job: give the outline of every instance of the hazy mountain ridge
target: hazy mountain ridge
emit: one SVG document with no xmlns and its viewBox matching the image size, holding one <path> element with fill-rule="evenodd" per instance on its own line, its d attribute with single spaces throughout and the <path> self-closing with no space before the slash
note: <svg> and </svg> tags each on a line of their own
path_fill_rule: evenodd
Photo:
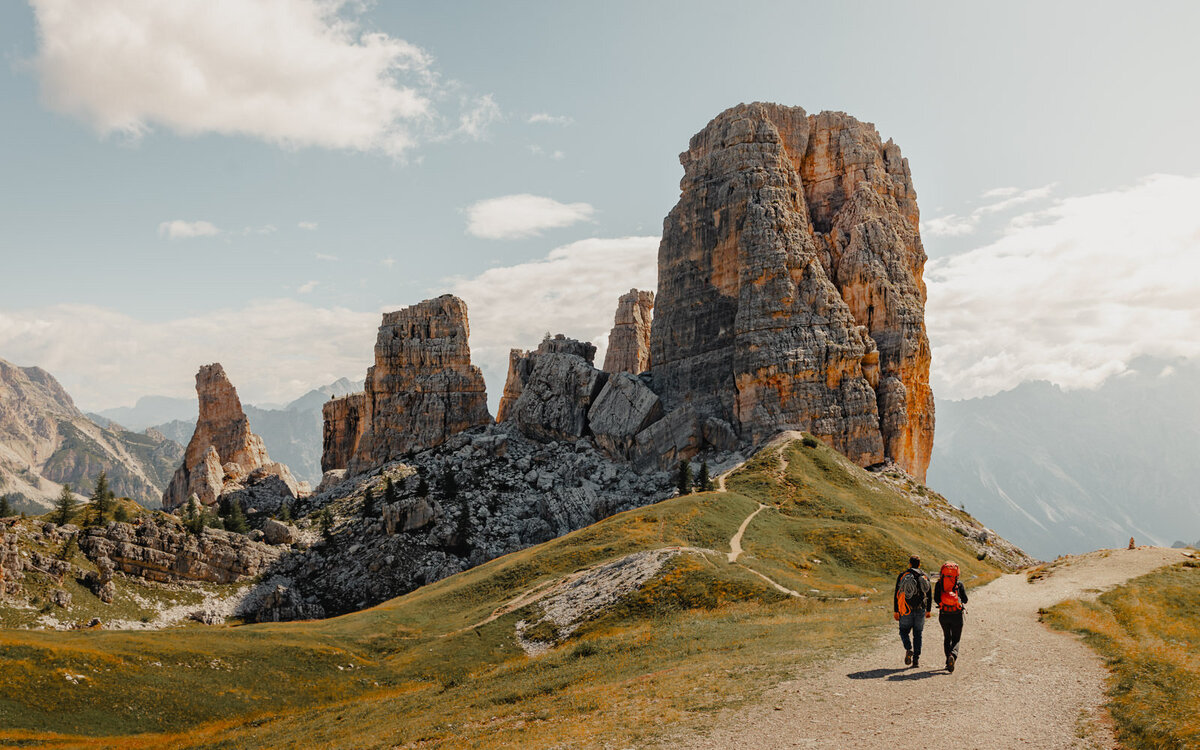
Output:
<svg viewBox="0 0 1200 750">
<path fill-rule="evenodd" d="M 112 491 L 152 507 L 159 504 L 161 491 L 182 454 L 182 447 L 153 429 L 139 434 L 114 423 L 101 427 L 78 410 L 70 396 L 50 373 L 36 367 L 18 367 L 0 359 L 0 492 L 7 493 L 17 509 L 36 510 L 48 508 L 64 482 L 85 495 L 101 471 L 107 472 Z"/>
<path fill-rule="evenodd" d="M 938 430 L 928 484 L 966 507 L 1003 535 L 1042 558 L 1123 544 L 1132 536 L 1139 543 L 1171 544 L 1174 540 L 1200 537 L 1200 513 L 1193 469 L 1200 461 L 1200 368 L 1197 361 L 1166 362 L 1147 358 L 1135 361 L 1127 373 L 1111 378 L 1095 390 L 1065 391 L 1046 382 L 1030 382 L 994 396 L 964 401 L 943 401 L 938 404 Z"/>
</svg>

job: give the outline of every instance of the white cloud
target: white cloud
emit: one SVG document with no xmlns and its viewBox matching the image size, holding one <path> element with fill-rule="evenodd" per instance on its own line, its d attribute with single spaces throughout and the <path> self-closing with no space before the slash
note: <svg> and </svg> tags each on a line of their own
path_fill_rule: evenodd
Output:
<svg viewBox="0 0 1200 750">
<path fill-rule="evenodd" d="M 527 119 L 527 123 L 532 124 L 569 125 L 574 123 L 573 117 L 565 116 L 555 116 L 544 112 L 531 114 Z"/>
<path fill-rule="evenodd" d="M 390 269 L 397 263 L 396 258 L 388 257 L 381 260 L 380 263 L 385 267 Z"/>
<path fill-rule="evenodd" d="M 1050 184 L 1041 187 L 1024 190 L 1009 187 L 992 189 L 983 193 L 981 197 L 988 199 L 1000 198 L 975 208 L 966 216 L 951 214 L 921 221 L 921 233 L 933 236 L 964 236 L 973 233 L 984 218 L 1028 203 L 1048 198 L 1055 184 Z"/>
<path fill-rule="evenodd" d="M 272 0 L 266 3 L 237 0 L 87 0 L 30 0 L 36 16 L 39 43 L 35 64 L 48 106 L 87 121 L 103 134 L 119 133 L 136 139 L 157 126 L 185 135 L 212 133 L 253 137 L 287 147 L 320 147 L 401 155 L 426 135 L 445 131 L 434 105 L 453 85 L 440 83 L 427 52 L 403 39 L 361 28 L 354 20 L 363 5 L 342 0 Z M 485 122 L 472 115 L 463 126 L 474 138 Z"/>
<path fill-rule="evenodd" d="M 549 151 L 541 146 L 536 144 L 532 144 L 528 146 L 528 150 L 534 155 L 539 156 L 544 156 L 553 160 L 559 161 L 565 158 L 565 153 L 561 150 L 557 150 Z"/>
<path fill-rule="evenodd" d="M 658 237 L 638 236 L 608 239 L 585 239 L 554 249 L 543 260 L 489 269 L 474 277 L 451 279 L 450 291 L 467 301 L 470 317 L 472 358 L 485 372 L 493 406 L 497 403 L 505 381 L 510 348 L 535 348 L 547 331 L 590 341 L 598 345 L 597 364 L 602 363 L 619 296 L 631 288 L 654 289 L 657 285 L 657 261 Z"/>
<path fill-rule="evenodd" d="M 302 221 L 297 224 L 297 228 L 307 231 L 314 231 L 318 228 L 318 224 L 316 222 L 308 221 Z"/>
<path fill-rule="evenodd" d="M 166 320 L 141 320 L 98 306 L 64 304 L 41 308 L 0 312 L 0 351 L 15 364 L 42 366 L 61 381 L 82 408 L 95 410 L 135 402 L 141 395 L 156 394 L 184 397 L 194 395 L 194 375 L 199 365 L 221 361 L 245 402 L 287 402 L 313 388 L 344 376 L 361 377 L 371 361 L 379 315 L 338 308 L 320 308 L 289 299 L 258 301 L 239 308 L 216 309 L 203 315 Z M 252 331 L 253 335 L 230 335 L 230 331 Z"/>
<path fill-rule="evenodd" d="M 1108 376 L 1125 370 L 1132 358 L 1145 355 L 1163 357 L 1200 355 L 1200 212 L 1200 178 L 1154 175 L 1129 188 L 1060 200 L 1048 208 L 1013 218 L 1004 234 L 993 243 L 962 254 L 933 261 L 927 269 L 929 331 L 933 347 L 935 390 L 940 397 L 957 398 L 985 395 L 1033 379 L 1049 380 L 1065 387 L 1092 387 Z"/>
<path fill-rule="evenodd" d="M 500 109 L 490 94 L 479 98 L 471 108 L 460 115 L 458 132 L 463 134 L 475 140 L 481 139 L 484 135 L 488 126 L 493 122 L 500 118 Z"/>
<path fill-rule="evenodd" d="M 160 236 L 166 237 L 171 240 L 186 239 L 208 236 L 214 236 L 220 234 L 221 230 L 209 221 L 195 221 L 173 220 L 160 223 L 158 227 L 158 232 Z"/>
<path fill-rule="evenodd" d="M 468 220 L 467 232 L 477 237 L 489 239 L 510 239 L 534 236 L 547 229 L 566 227 L 577 222 L 591 219 L 595 212 L 594 208 L 586 203 L 565 204 L 549 198 L 527 194 L 516 194 L 479 201 L 466 209 Z"/>
<path fill-rule="evenodd" d="M 297 293 L 304 294 L 311 293 L 319 285 L 319 281 L 311 280 L 306 282 L 297 288 Z"/>
<path fill-rule="evenodd" d="M 339 261 L 339 256 L 321 253 L 315 253 L 314 255 L 315 259 L 323 261 Z"/>
</svg>

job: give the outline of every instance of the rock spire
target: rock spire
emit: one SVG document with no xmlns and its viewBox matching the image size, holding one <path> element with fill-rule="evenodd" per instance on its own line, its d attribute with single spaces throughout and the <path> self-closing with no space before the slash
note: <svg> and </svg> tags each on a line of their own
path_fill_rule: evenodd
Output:
<svg viewBox="0 0 1200 750">
<path fill-rule="evenodd" d="M 654 292 L 632 289 L 619 298 L 613 327 L 610 333 L 603 369 L 610 373 L 624 372 L 636 375 L 649 370 L 651 365 L 650 348 L 652 311 L 654 306 Z"/>
<path fill-rule="evenodd" d="M 918 231 L 918 210 L 908 165 L 894 142 L 883 142 L 873 126 L 842 113 L 806 114 L 801 108 L 757 103 L 726 109 L 693 138 L 680 158 L 684 168 L 680 200 L 665 220 L 659 255 L 659 281 L 651 339 L 652 383 L 669 411 L 687 403 L 703 416 L 729 421 L 744 441 L 759 442 L 780 429 L 808 429 L 863 466 L 891 459 L 921 480 L 925 475 L 933 439 L 934 409 L 929 380 L 930 351 L 923 318 L 925 291 L 922 275 L 925 257 Z"/>
</svg>

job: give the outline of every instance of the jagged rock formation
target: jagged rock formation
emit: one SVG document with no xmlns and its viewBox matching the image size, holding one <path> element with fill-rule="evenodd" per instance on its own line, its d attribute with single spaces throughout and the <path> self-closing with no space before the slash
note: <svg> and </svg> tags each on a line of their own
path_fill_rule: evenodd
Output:
<svg viewBox="0 0 1200 750">
<path fill-rule="evenodd" d="M 500 413 L 504 415 L 503 421 L 513 421 L 526 436 L 546 442 L 557 440 L 573 441 L 588 434 L 587 416 L 589 408 L 607 379 L 607 375 L 592 365 L 596 349 L 594 345 L 559 335 L 543 340 L 537 350 L 516 356 L 518 349 L 510 355 L 509 379 L 506 383 Z"/>
<path fill-rule="evenodd" d="M 727 109 L 696 135 L 680 158 L 685 170 L 680 201 L 666 218 L 659 256 L 659 284 L 651 342 L 653 384 L 669 411 L 690 404 L 701 419 L 715 418 L 731 424 L 743 441 L 756 443 L 785 428 L 811 431 L 863 466 L 889 459 L 923 480 L 932 445 L 934 414 L 929 379 L 930 352 L 923 321 L 925 256 L 918 232 L 918 212 L 908 166 L 895 143 L 882 143 L 874 127 L 839 112 L 809 116 L 800 108 L 757 103 Z"/>
<path fill-rule="evenodd" d="M 173 470 L 182 455 L 183 447 L 150 429 L 143 433 L 130 432 L 114 422 L 103 428 L 85 416 L 54 377 L 38 367 L 17 367 L 0 359 L 0 489 L 19 510 L 39 513 L 51 507 L 64 482 L 86 495 L 102 470 L 106 472 L 111 491 L 152 507 L 157 505 Z"/>
<path fill-rule="evenodd" d="M 160 523 L 146 515 L 135 525 L 113 521 L 107 527 L 89 529 L 80 537 L 79 548 L 93 561 L 106 560 L 115 570 L 156 582 L 199 581 L 214 583 L 229 583 L 260 575 L 281 554 L 276 548 L 253 541 L 242 535 L 213 529 L 204 529 L 200 535 L 191 535 L 172 522 Z"/>
<path fill-rule="evenodd" d="M 437 446 L 456 433 L 492 422 L 486 403 L 486 387 L 480 370 L 471 364 L 466 303 L 450 294 L 384 315 L 375 347 L 375 365 L 369 368 L 361 400 L 355 394 L 325 406 L 325 440 L 322 466 L 325 471 L 346 468 L 352 473 L 362 472 L 399 456 Z"/>
<path fill-rule="evenodd" d="M 219 363 L 201 366 L 196 376 L 196 387 L 199 400 L 199 415 L 195 431 L 185 451 L 184 459 L 163 496 L 163 507 L 169 510 L 184 506 L 193 494 L 205 505 L 215 504 L 222 494 L 241 489 L 247 484 L 272 476 L 279 477 L 294 498 L 301 488 L 286 466 L 271 461 L 260 437 L 252 432 L 235 389 Z"/>
<path fill-rule="evenodd" d="M 297 501 L 296 518 L 335 501 L 339 519 L 333 530 L 334 541 L 292 551 L 268 571 L 262 598 L 253 595 L 244 606 L 249 621 L 264 621 L 340 614 L 372 605 L 491 559 L 564 534 L 619 512 L 660 500 L 673 494 L 673 476 L 666 471 L 638 475 L 629 463 L 611 461 L 588 440 L 544 442 L 529 439 L 511 422 L 480 427 L 450 437 L 441 445 L 352 477 L 324 492 Z M 375 517 L 362 518 L 362 497 L 369 486 L 378 502 Z M 381 503 L 385 476 L 391 478 L 400 497 L 396 503 Z M 429 489 L 426 497 L 418 496 L 418 469 L 424 474 Z M 447 495 L 446 475 L 454 476 L 457 490 Z"/>
<path fill-rule="evenodd" d="M 652 314 L 654 303 L 654 292 L 633 289 L 620 297 L 608 343 L 603 369 L 610 373 L 626 372 L 636 375 L 649 370 L 651 366 L 650 345 Z"/>
</svg>

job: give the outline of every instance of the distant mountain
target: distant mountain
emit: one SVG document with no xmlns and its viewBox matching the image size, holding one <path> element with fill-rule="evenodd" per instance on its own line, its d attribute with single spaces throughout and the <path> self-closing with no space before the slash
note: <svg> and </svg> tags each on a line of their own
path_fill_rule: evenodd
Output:
<svg viewBox="0 0 1200 750">
<path fill-rule="evenodd" d="M 315 487 L 321 481 L 322 473 L 320 465 L 323 439 L 322 406 L 329 399 L 362 390 L 362 382 L 342 378 L 333 383 L 310 391 L 279 409 L 263 408 L 251 405 L 243 406 L 252 430 L 262 438 L 272 459 L 287 465 L 298 480 L 307 481 Z M 194 431 L 198 406 L 193 399 L 190 411 L 185 417 L 154 425 L 154 429 L 185 446 L 189 442 Z M 117 410 L 108 410 L 100 414 L 107 414 Z M 139 399 L 139 407 L 146 398 Z"/>
<path fill-rule="evenodd" d="M 133 432 L 111 421 L 103 428 L 79 411 L 68 393 L 48 372 L 36 367 L 18 367 L 0 359 L 0 493 L 9 495 L 16 509 L 40 512 L 49 508 L 65 482 L 86 496 L 101 471 L 106 471 L 112 491 L 152 508 L 161 503 L 161 493 L 182 456 L 183 447 L 157 431 Z"/>
<path fill-rule="evenodd" d="M 1066 391 L 1045 382 L 1032 382 L 990 397 L 961 401 L 941 401 L 937 407 L 937 431 L 927 483 L 959 504 L 1007 538 L 1042 559 L 1104 547 L 1126 546 L 1131 535 L 1138 543 L 1170 544 L 1175 540 L 1200 538 L 1200 495 L 1195 474 L 1200 455 L 1200 361 L 1136 361 L 1129 372 L 1109 379 L 1099 389 Z"/>
<path fill-rule="evenodd" d="M 138 399 L 134 407 L 118 407 L 102 410 L 95 416 L 118 423 L 131 430 L 143 430 L 149 427 L 176 420 L 195 420 L 198 409 L 197 398 L 178 398 L 163 396 L 145 396 Z"/>
</svg>

